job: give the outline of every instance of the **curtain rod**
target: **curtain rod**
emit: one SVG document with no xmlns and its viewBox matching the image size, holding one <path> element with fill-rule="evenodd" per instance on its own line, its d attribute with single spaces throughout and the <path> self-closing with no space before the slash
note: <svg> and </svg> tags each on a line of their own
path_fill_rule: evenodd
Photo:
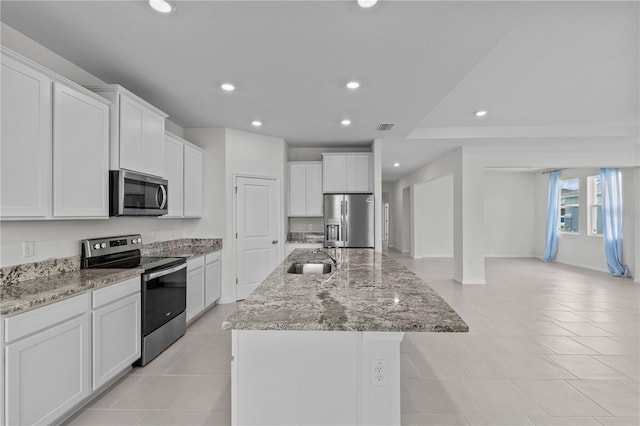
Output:
<svg viewBox="0 0 640 426">
<path fill-rule="evenodd" d="M 566 170 L 566 168 L 560 168 L 562 169 L 557 169 L 547 170 L 540 173 L 542 174 L 548 174 L 553 172 L 558 171 Z"/>
</svg>

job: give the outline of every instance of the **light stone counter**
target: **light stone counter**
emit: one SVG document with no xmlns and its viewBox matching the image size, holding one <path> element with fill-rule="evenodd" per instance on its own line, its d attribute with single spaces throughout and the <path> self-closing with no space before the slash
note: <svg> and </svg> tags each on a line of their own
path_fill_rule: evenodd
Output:
<svg viewBox="0 0 640 426">
<path fill-rule="evenodd" d="M 275 269 L 223 324 L 224 329 L 253 330 L 381 331 L 404 332 L 468 332 L 468 326 L 446 302 L 430 287 L 414 274 L 391 258 L 369 249 L 339 249 L 339 263 L 337 271 L 323 275 L 298 275 L 285 272 L 292 262 L 332 263 L 330 259 L 322 253 L 312 254 L 312 250 L 297 249 Z"/>
</svg>

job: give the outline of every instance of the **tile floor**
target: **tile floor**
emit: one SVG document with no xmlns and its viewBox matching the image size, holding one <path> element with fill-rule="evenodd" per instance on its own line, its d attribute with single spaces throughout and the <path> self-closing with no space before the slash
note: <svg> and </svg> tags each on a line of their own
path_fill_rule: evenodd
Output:
<svg viewBox="0 0 640 426">
<path fill-rule="evenodd" d="M 640 286 L 628 279 L 612 278 L 606 274 L 558 264 L 547 264 L 534 259 L 497 258 L 487 259 L 487 286 L 462 286 L 451 281 L 452 259 L 411 259 L 396 252 L 389 253 L 432 286 L 469 324 L 471 332 L 457 334 L 429 333 L 407 333 L 401 347 L 402 425 L 640 425 Z M 230 425 L 230 333 L 220 329 L 220 324 L 236 305 L 220 305 L 206 313 L 190 327 L 184 337 L 146 367 L 134 369 L 109 390 L 69 421 L 69 425 Z"/>
</svg>

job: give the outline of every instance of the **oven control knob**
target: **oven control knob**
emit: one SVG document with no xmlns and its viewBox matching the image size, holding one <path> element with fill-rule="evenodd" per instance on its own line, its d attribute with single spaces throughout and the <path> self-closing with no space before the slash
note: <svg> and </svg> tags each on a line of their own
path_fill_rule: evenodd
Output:
<svg viewBox="0 0 640 426">
<path fill-rule="evenodd" d="M 137 241 L 137 243 L 141 243 L 141 238 L 138 238 Z"/>
<path fill-rule="evenodd" d="M 93 247 L 94 249 L 98 249 L 100 248 L 100 244 L 98 243 L 94 244 Z"/>
<path fill-rule="evenodd" d="M 106 243 L 102 243 L 101 242 L 100 247 L 104 249 L 105 247 L 106 249 L 107 245 Z"/>
</svg>

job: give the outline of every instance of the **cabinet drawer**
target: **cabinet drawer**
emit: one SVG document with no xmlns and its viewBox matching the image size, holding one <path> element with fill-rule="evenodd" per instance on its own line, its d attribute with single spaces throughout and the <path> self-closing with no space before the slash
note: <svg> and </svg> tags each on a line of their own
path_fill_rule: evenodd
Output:
<svg viewBox="0 0 640 426">
<path fill-rule="evenodd" d="M 5 332 L 5 342 L 10 342 L 56 324 L 67 320 L 87 312 L 90 306 L 91 293 L 86 293 L 20 314 L 6 318 L 4 322 Z"/>
<path fill-rule="evenodd" d="M 93 291 L 93 302 L 92 306 L 94 309 L 117 300 L 135 293 L 141 291 L 140 277 L 136 277 L 128 280 Z"/>
<path fill-rule="evenodd" d="M 187 261 L 187 272 L 191 271 L 200 267 L 203 267 L 205 263 L 205 257 L 203 256 L 197 256 L 199 257 L 192 258 Z"/>
<path fill-rule="evenodd" d="M 216 251 L 216 252 L 208 254 L 205 257 L 205 263 L 208 264 L 215 261 L 220 259 L 221 257 L 221 251 Z"/>
</svg>

